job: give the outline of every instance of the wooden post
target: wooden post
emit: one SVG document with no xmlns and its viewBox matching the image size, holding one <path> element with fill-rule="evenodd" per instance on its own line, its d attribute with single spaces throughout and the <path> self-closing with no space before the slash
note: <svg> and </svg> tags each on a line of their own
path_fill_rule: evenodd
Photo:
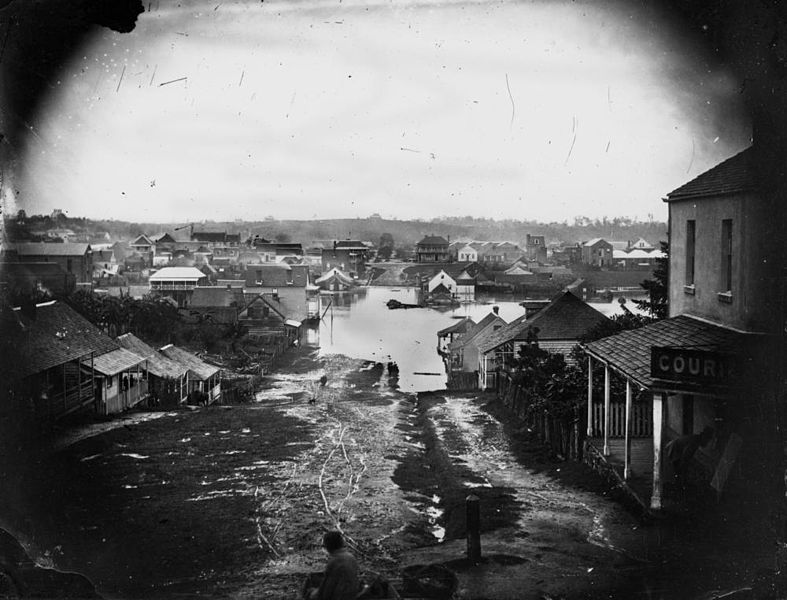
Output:
<svg viewBox="0 0 787 600">
<path fill-rule="evenodd" d="M 655 393 L 653 396 L 653 447 L 654 451 L 653 472 L 653 489 L 651 499 L 651 508 L 657 510 L 662 509 L 662 449 L 664 413 L 666 408 L 667 400 L 667 393 Z"/>
<path fill-rule="evenodd" d="M 587 437 L 590 438 L 593 436 L 593 375 L 592 371 L 593 367 L 592 361 L 592 357 L 588 356 L 588 373 L 587 396 Z"/>
<path fill-rule="evenodd" d="M 481 557 L 480 524 L 480 502 L 478 497 L 471 494 L 466 499 L 467 543 L 467 558 L 472 564 L 476 564 L 480 561 Z"/>
<path fill-rule="evenodd" d="M 625 442 L 624 475 L 624 479 L 629 480 L 631 473 L 631 450 L 632 408 L 632 388 L 630 380 L 626 379 L 626 386 L 625 420 Z"/>
<path fill-rule="evenodd" d="M 604 398 L 604 434 L 603 453 L 606 457 L 610 455 L 609 441 L 610 431 L 611 394 L 610 377 L 610 371 L 609 366 L 605 363 L 604 370 L 605 377 Z"/>
</svg>

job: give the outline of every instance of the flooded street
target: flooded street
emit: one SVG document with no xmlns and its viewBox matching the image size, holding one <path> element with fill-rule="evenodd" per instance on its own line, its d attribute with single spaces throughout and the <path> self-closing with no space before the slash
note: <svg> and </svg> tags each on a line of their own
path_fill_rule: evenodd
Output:
<svg viewBox="0 0 787 600">
<path fill-rule="evenodd" d="M 190 596 L 245 598 L 295 598 L 306 573 L 323 569 L 322 532 L 331 527 L 342 530 L 366 571 L 375 571 L 399 582 L 402 566 L 461 560 L 465 552 L 465 498 L 472 493 L 480 498 L 483 549 L 493 562 L 483 573 L 460 572 L 460 598 L 483 598 L 490 581 L 510 591 L 509 598 L 574 597 L 634 597 L 643 590 L 668 589 L 651 597 L 675 597 L 676 587 L 660 583 L 664 562 L 678 560 L 681 542 L 658 529 L 646 529 L 606 495 L 598 479 L 581 464 L 552 462 L 541 446 L 527 441 L 527 433 L 510 429 L 489 407 L 490 397 L 440 392 L 444 382 L 434 334 L 458 315 L 484 316 L 492 305 L 475 305 L 441 313 L 423 309 L 389 311 L 383 304 L 389 297 L 409 298 L 408 290 L 370 289 L 353 304 L 334 298 L 319 329 L 319 345 L 294 350 L 286 367 L 267 377 L 253 404 L 157 413 L 118 421 L 119 426 L 72 437 L 65 448 L 27 475 L 25 501 L 8 525 L 42 563 L 85 574 L 106 598 L 168 598 Z M 390 378 L 376 359 L 387 361 L 388 355 L 400 365 L 400 378 Z M 496 302 L 506 320 L 519 315 L 521 306 Z"/>
</svg>

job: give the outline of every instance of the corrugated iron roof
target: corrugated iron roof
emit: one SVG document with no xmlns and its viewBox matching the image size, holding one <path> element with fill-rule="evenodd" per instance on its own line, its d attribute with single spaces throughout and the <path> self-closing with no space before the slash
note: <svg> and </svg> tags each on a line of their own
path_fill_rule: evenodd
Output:
<svg viewBox="0 0 787 600">
<path fill-rule="evenodd" d="M 653 386 L 654 380 L 651 376 L 651 347 L 655 346 L 715 350 L 731 352 L 741 348 L 751 336 L 697 319 L 687 315 L 679 316 L 659 321 L 638 329 L 625 331 L 585 345 L 585 349 L 591 356 L 608 363 L 625 376 L 645 387 Z"/>
<path fill-rule="evenodd" d="M 723 195 L 756 189 L 756 180 L 753 167 L 755 154 L 753 147 L 749 147 L 698 176 L 692 180 L 674 190 L 667 195 L 667 201 Z"/>
<path fill-rule="evenodd" d="M 422 240 L 417 243 L 417 246 L 426 245 L 447 245 L 450 243 L 446 239 L 441 236 L 425 236 Z"/>
<path fill-rule="evenodd" d="M 93 369 L 104 375 L 112 376 L 125 370 L 130 369 L 145 362 L 144 358 L 124 348 L 120 348 L 93 358 Z"/>
<path fill-rule="evenodd" d="M 164 267 L 149 277 L 149 281 L 190 280 L 205 278 L 205 274 L 194 267 Z"/>
<path fill-rule="evenodd" d="M 188 369 L 184 366 L 172 360 L 144 342 L 132 334 L 128 333 L 118 337 L 116 340 L 121 346 L 146 359 L 147 361 L 146 370 L 153 375 L 159 377 L 176 379 L 185 375 Z"/>
</svg>

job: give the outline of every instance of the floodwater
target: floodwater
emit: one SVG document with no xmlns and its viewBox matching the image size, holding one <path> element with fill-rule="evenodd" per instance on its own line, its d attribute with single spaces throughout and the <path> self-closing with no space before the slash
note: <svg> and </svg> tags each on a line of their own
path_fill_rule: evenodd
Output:
<svg viewBox="0 0 787 600">
<path fill-rule="evenodd" d="M 383 363 L 394 361 L 400 367 L 399 388 L 406 392 L 435 391 L 445 389 L 446 379 L 443 363 L 437 352 L 437 332 L 455 322 L 457 318 L 470 317 L 477 323 L 497 306 L 501 317 L 509 323 L 524 314 L 524 308 L 510 296 L 504 299 L 483 296 L 473 303 L 465 303 L 453 308 L 438 308 L 388 309 L 386 302 L 391 298 L 407 304 L 418 304 L 420 292 L 413 288 L 368 287 L 355 292 L 321 296 L 323 318 L 317 332 L 312 331 L 309 342 L 318 345 L 321 357 L 336 354 Z M 607 303 L 590 303 L 594 308 L 607 315 L 622 312 L 618 302 Z"/>
</svg>

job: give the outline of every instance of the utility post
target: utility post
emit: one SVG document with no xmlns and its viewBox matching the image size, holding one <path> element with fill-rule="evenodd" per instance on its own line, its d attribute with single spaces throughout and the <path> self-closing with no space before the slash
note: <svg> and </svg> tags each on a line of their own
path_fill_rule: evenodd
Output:
<svg viewBox="0 0 787 600">
<path fill-rule="evenodd" d="M 480 501 L 478 497 L 471 494 L 466 499 L 467 544 L 467 557 L 471 564 L 476 564 L 480 562 L 481 558 L 480 523 Z"/>
</svg>

